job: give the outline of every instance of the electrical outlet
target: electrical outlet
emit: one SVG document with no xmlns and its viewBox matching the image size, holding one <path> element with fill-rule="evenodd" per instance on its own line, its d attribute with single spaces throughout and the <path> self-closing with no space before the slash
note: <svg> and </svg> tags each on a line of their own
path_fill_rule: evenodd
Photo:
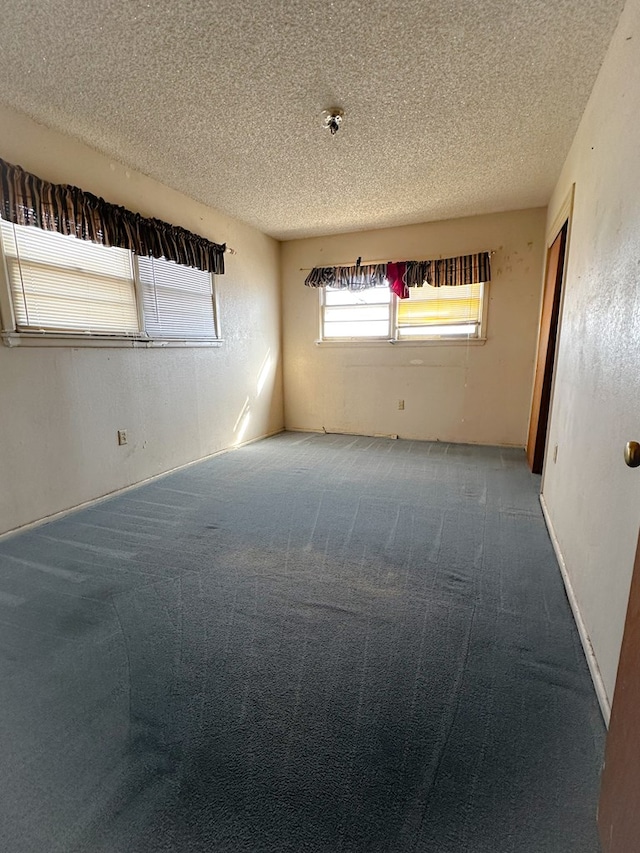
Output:
<svg viewBox="0 0 640 853">
<path fill-rule="evenodd" d="M 403 399 L 399 399 L 401 400 L 398 400 L 398 410 L 404 410 L 405 408 L 405 402 Z"/>
<path fill-rule="evenodd" d="M 127 429 L 122 429 L 117 431 L 118 444 L 122 446 L 128 444 Z"/>
</svg>

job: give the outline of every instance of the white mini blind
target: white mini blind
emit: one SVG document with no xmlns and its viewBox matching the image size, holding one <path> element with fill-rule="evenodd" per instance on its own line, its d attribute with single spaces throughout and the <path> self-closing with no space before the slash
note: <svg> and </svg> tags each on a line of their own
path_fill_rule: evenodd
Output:
<svg viewBox="0 0 640 853">
<path fill-rule="evenodd" d="M 149 338 L 200 339 L 214 339 L 218 338 L 213 295 L 211 273 L 177 264 L 171 261 L 140 256 L 137 260 L 142 295 L 145 330 Z"/>
<path fill-rule="evenodd" d="M 68 236 L 31 227 L 16 225 L 0 220 L 0 231 L 17 327 L 21 331 L 77 332 L 86 334 L 134 335 L 139 333 L 139 323 L 130 251 L 122 249 L 107 247 Z"/>
<path fill-rule="evenodd" d="M 389 288 L 385 285 L 356 291 L 326 287 L 324 293 L 322 338 L 327 339 L 378 338 L 388 338 L 390 333 L 389 326 L 390 296 Z"/>
<path fill-rule="evenodd" d="M 427 285 L 421 288 L 410 288 L 410 299 L 398 300 L 397 317 L 397 330 L 398 338 L 412 338 L 459 335 L 478 337 L 482 319 L 483 299 L 483 283 L 466 285 L 434 287 Z"/>
</svg>

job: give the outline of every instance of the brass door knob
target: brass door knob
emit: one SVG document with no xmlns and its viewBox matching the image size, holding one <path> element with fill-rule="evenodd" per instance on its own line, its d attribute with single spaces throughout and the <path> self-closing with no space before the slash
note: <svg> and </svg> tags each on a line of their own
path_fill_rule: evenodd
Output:
<svg viewBox="0 0 640 853">
<path fill-rule="evenodd" d="M 626 445 L 624 455 L 626 465 L 630 467 L 635 468 L 640 466 L 640 443 L 633 441 L 629 441 Z"/>
</svg>

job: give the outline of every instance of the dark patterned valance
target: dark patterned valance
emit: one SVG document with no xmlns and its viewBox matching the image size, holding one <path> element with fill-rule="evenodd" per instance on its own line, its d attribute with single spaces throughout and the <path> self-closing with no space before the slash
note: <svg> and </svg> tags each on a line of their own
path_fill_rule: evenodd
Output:
<svg viewBox="0 0 640 853">
<path fill-rule="evenodd" d="M 374 264 L 372 265 L 361 265 L 315 268 L 308 274 L 305 284 L 311 287 L 321 287 L 328 286 L 340 289 L 361 290 L 386 284 L 387 264 Z"/>
<path fill-rule="evenodd" d="M 465 285 L 491 281 L 490 258 L 489 252 L 468 255 L 431 261 L 427 276 L 428 283 L 435 287 Z"/>
<path fill-rule="evenodd" d="M 427 284 L 435 287 L 446 286 L 457 286 L 491 281 L 490 252 L 484 252 L 438 260 L 393 262 L 378 264 L 315 268 L 310 272 L 305 281 L 305 285 L 312 287 L 322 287 L 327 286 L 355 290 L 378 286 L 388 283 L 402 299 L 409 296 L 408 287 L 421 287 Z"/>
<path fill-rule="evenodd" d="M 0 217 L 15 224 L 33 226 L 105 245 L 128 249 L 140 256 L 162 257 L 180 264 L 223 275 L 225 245 L 216 244 L 183 228 L 152 218 L 145 218 L 123 207 L 117 206 L 74 186 L 53 184 L 0 159 Z"/>
</svg>

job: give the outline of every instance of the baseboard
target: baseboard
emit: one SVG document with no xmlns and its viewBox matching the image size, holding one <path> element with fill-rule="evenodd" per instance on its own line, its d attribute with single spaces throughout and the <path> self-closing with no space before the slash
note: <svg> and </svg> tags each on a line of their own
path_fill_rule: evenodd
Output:
<svg viewBox="0 0 640 853">
<path fill-rule="evenodd" d="M 577 600 L 548 510 L 544 497 L 541 493 L 540 502 L 544 518 L 558 563 L 574 618 L 579 634 L 604 721 L 608 728 L 609 724 L 611 709 L 595 654 L 583 619 L 581 614 Z"/>
<path fill-rule="evenodd" d="M 295 433 L 302 433 L 351 436 L 358 437 L 362 437 L 399 439 L 409 441 L 415 441 L 427 443 L 434 443 L 479 447 L 496 447 L 508 449 L 525 449 L 522 443 L 495 443 L 464 441 L 453 441 L 448 439 L 432 438 L 418 438 L 394 433 L 390 434 L 362 432 L 357 432 L 336 428 L 332 428 L 328 429 L 322 426 L 315 428 L 289 426 L 285 426 L 284 431 Z"/>
<path fill-rule="evenodd" d="M 114 497 L 138 488 L 144 485 L 217 456 L 233 451 L 245 446 L 282 433 L 285 428 L 280 428 L 240 443 L 220 450 L 146 478 L 124 487 L 112 491 L 36 520 L 0 533 L 0 541 L 8 537 L 22 533 L 63 517 L 80 510 L 100 503 Z"/>
<path fill-rule="evenodd" d="M 327 429 L 323 427 L 317 428 L 295 427 L 285 427 L 285 432 L 326 435 L 339 435 L 368 438 L 381 438 L 398 439 L 399 435 L 395 434 L 369 433 L 355 432 L 336 429 Z"/>
</svg>

